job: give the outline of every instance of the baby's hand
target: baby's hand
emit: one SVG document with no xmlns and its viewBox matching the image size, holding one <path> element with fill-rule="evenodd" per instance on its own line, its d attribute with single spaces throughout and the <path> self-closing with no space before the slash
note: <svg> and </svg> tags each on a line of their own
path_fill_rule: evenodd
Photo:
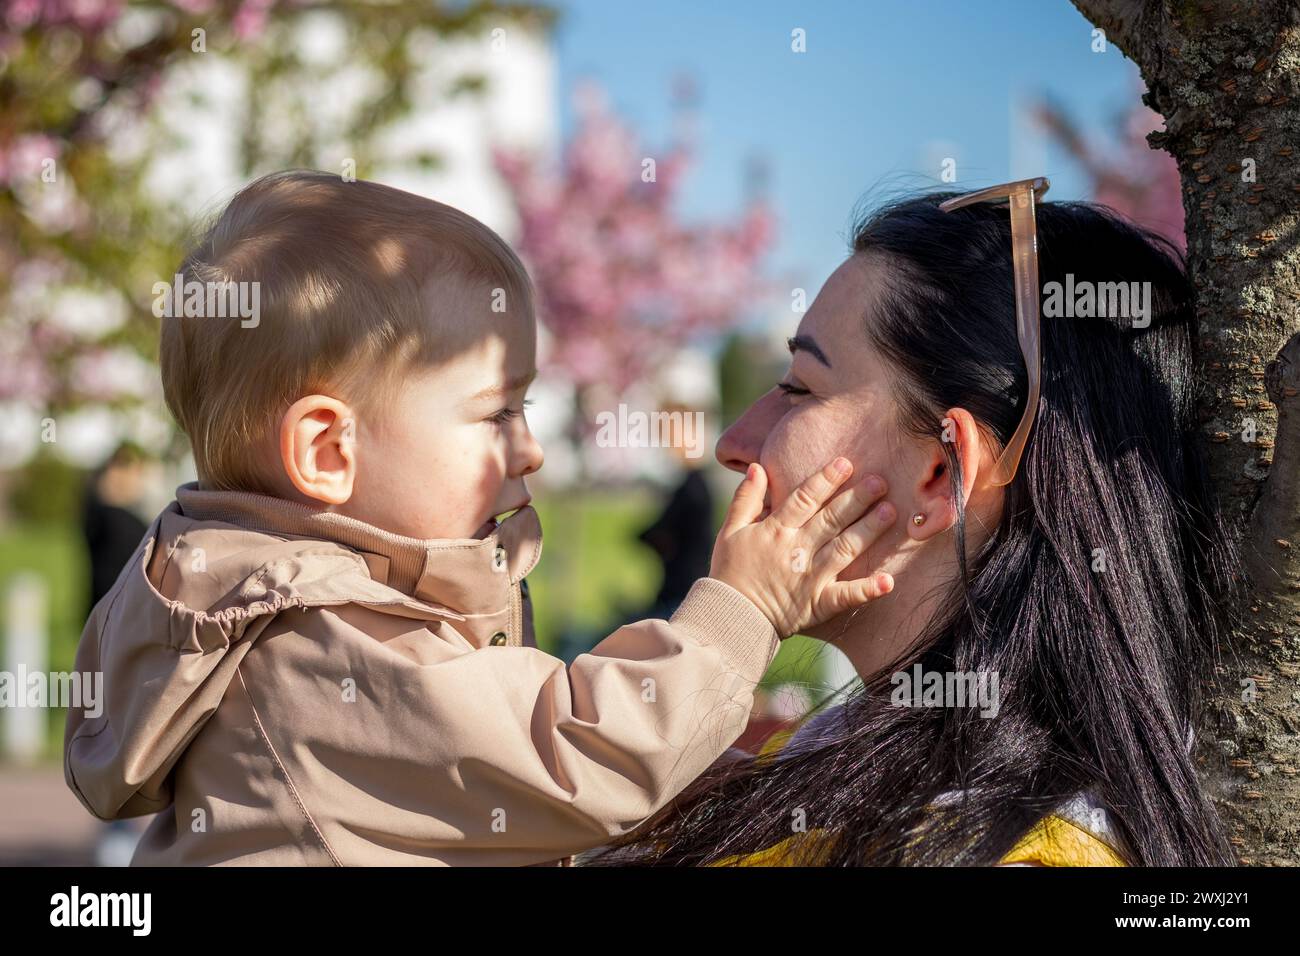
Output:
<svg viewBox="0 0 1300 956">
<path fill-rule="evenodd" d="M 767 485 L 765 471 L 756 463 L 751 465 L 730 506 L 713 551 L 710 575 L 741 592 L 763 611 L 783 638 L 890 592 L 894 578 L 883 572 L 865 578 L 840 582 L 835 577 L 879 537 L 895 518 L 895 509 L 887 501 L 862 514 L 887 491 L 883 478 L 871 475 L 834 499 L 830 498 L 852 473 L 852 463 L 839 458 L 805 481 L 764 520 L 759 521 Z"/>
</svg>

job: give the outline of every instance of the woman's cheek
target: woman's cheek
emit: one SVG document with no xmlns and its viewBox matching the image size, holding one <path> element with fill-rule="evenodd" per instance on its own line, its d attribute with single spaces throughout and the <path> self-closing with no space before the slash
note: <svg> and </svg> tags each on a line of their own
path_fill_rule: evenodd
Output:
<svg viewBox="0 0 1300 956">
<path fill-rule="evenodd" d="M 796 421 L 787 426 L 783 423 L 772 435 L 765 445 L 760 461 L 768 476 L 770 501 L 778 506 L 800 484 L 829 462 L 838 453 L 821 439 L 824 433 L 812 422 L 800 423 Z"/>
</svg>

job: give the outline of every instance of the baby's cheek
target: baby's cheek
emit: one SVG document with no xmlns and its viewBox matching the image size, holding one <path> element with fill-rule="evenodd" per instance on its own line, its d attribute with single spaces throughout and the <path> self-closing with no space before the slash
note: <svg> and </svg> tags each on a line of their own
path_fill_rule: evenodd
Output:
<svg viewBox="0 0 1300 956">
<path fill-rule="evenodd" d="M 392 487 L 391 504 L 409 515 L 419 526 L 408 533 L 415 537 L 428 538 L 466 537 L 482 522 L 483 517 L 473 518 L 479 511 L 477 500 L 481 493 L 474 471 L 466 467 L 470 462 L 451 453 L 446 444 L 412 453 L 403 465 L 395 465 L 394 472 L 400 469 L 405 478 Z"/>
</svg>

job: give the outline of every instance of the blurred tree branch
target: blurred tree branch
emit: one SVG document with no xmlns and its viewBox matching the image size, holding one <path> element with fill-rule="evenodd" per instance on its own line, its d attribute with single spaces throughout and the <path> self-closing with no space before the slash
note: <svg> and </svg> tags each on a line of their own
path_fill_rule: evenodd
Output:
<svg viewBox="0 0 1300 956">
<path fill-rule="evenodd" d="M 190 211 L 152 189 L 149 173 L 155 161 L 176 148 L 155 114 L 160 95 L 202 56 L 230 63 L 246 78 L 248 91 L 239 127 L 231 131 L 245 178 L 286 166 L 337 165 L 337 145 L 343 143 L 364 177 L 376 151 L 373 144 L 389 124 L 411 114 L 410 83 L 429 62 L 413 51 L 446 41 L 484 38 L 493 29 L 548 31 L 555 14 L 537 3 L 476 1 L 471 3 L 286 0 L 106 0 L 98 5 L 59 0 L 22 0 L 0 10 L 0 319 L 8 333 L 0 347 L 0 401 L 18 401 L 52 416 L 88 401 L 125 408 L 142 396 L 113 392 L 107 375 L 89 375 L 121 363 L 122 348 L 152 362 L 157 350 L 157 324 L 149 308 L 153 282 L 172 273 L 180 257 Z M 318 98 L 322 80 L 348 69 L 366 69 L 379 78 L 372 88 L 360 87 L 342 128 L 321 128 Z M 305 63 L 297 48 L 298 30 L 312 18 L 340 21 L 349 47 L 341 63 Z M 71 314 L 96 298 L 126 317 L 105 331 L 84 330 Z M 473 73 L 450 80 L 444 97 L 482 93 L 483 77 Z M 421 155 L 420 163 L 436 163 L 437 156 Z"/>
</svg>

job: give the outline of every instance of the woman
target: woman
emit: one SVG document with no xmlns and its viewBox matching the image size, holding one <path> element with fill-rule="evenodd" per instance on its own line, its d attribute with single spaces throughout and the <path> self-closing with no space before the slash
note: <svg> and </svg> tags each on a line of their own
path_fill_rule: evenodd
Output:
<svg viewBox="0 0 1300 956">
<path fill-rule="evenodd" d="M 1041 390 L 1028 443 L 1010 484 L 996 484 L 992 469 L 1027 409 L 1028 369 L 1017 336 L 1008 206 L 981 203 L 944 211 L 945 193 L 891 204 L 857 225 L 849 258 L 828 280 L 791 340 L 792 362 L 784 380 L 746 412 L 719 441 L 717 458 L 736 472 L 758 460 L 769 474 L 771 502 L 778 502 L 831 450 L 851 449 L 856 473 L 882 473 L 902 520 L 844 574 L 877 568 L 894 573 L 895 593 L 813 631 L 849 656 L 864 689 L 814 721 L 778 752 L 714 767 L 671 807 L 591 862 L 884 864 L 1055 863 L 1061 856 L 1023 850 L 1042 846 L 1050 823 L 1069 823 L 1094 842 L 1063 861 L 1141 865 L 1219 865 L 1233 862 L 1222 829 L 1197 777 L 1190 746 L 1199 692 L 1236 595 L 1234 547 L 1217 516 L 1197 449 L 1194 368 L 1195 315 L 1183 263 L 1169 243 L 1087 203 L 1044 203 L 1037 206 L 1039 289 L 1087 289 L 1090 283 L 1134 283 L 1129 315 L 1043 315 Z M 955 674 L 995 693 L 951 700 Z M 937 696 L 904 686 L 933 673 L 948 679 Z"/>
</svg>

